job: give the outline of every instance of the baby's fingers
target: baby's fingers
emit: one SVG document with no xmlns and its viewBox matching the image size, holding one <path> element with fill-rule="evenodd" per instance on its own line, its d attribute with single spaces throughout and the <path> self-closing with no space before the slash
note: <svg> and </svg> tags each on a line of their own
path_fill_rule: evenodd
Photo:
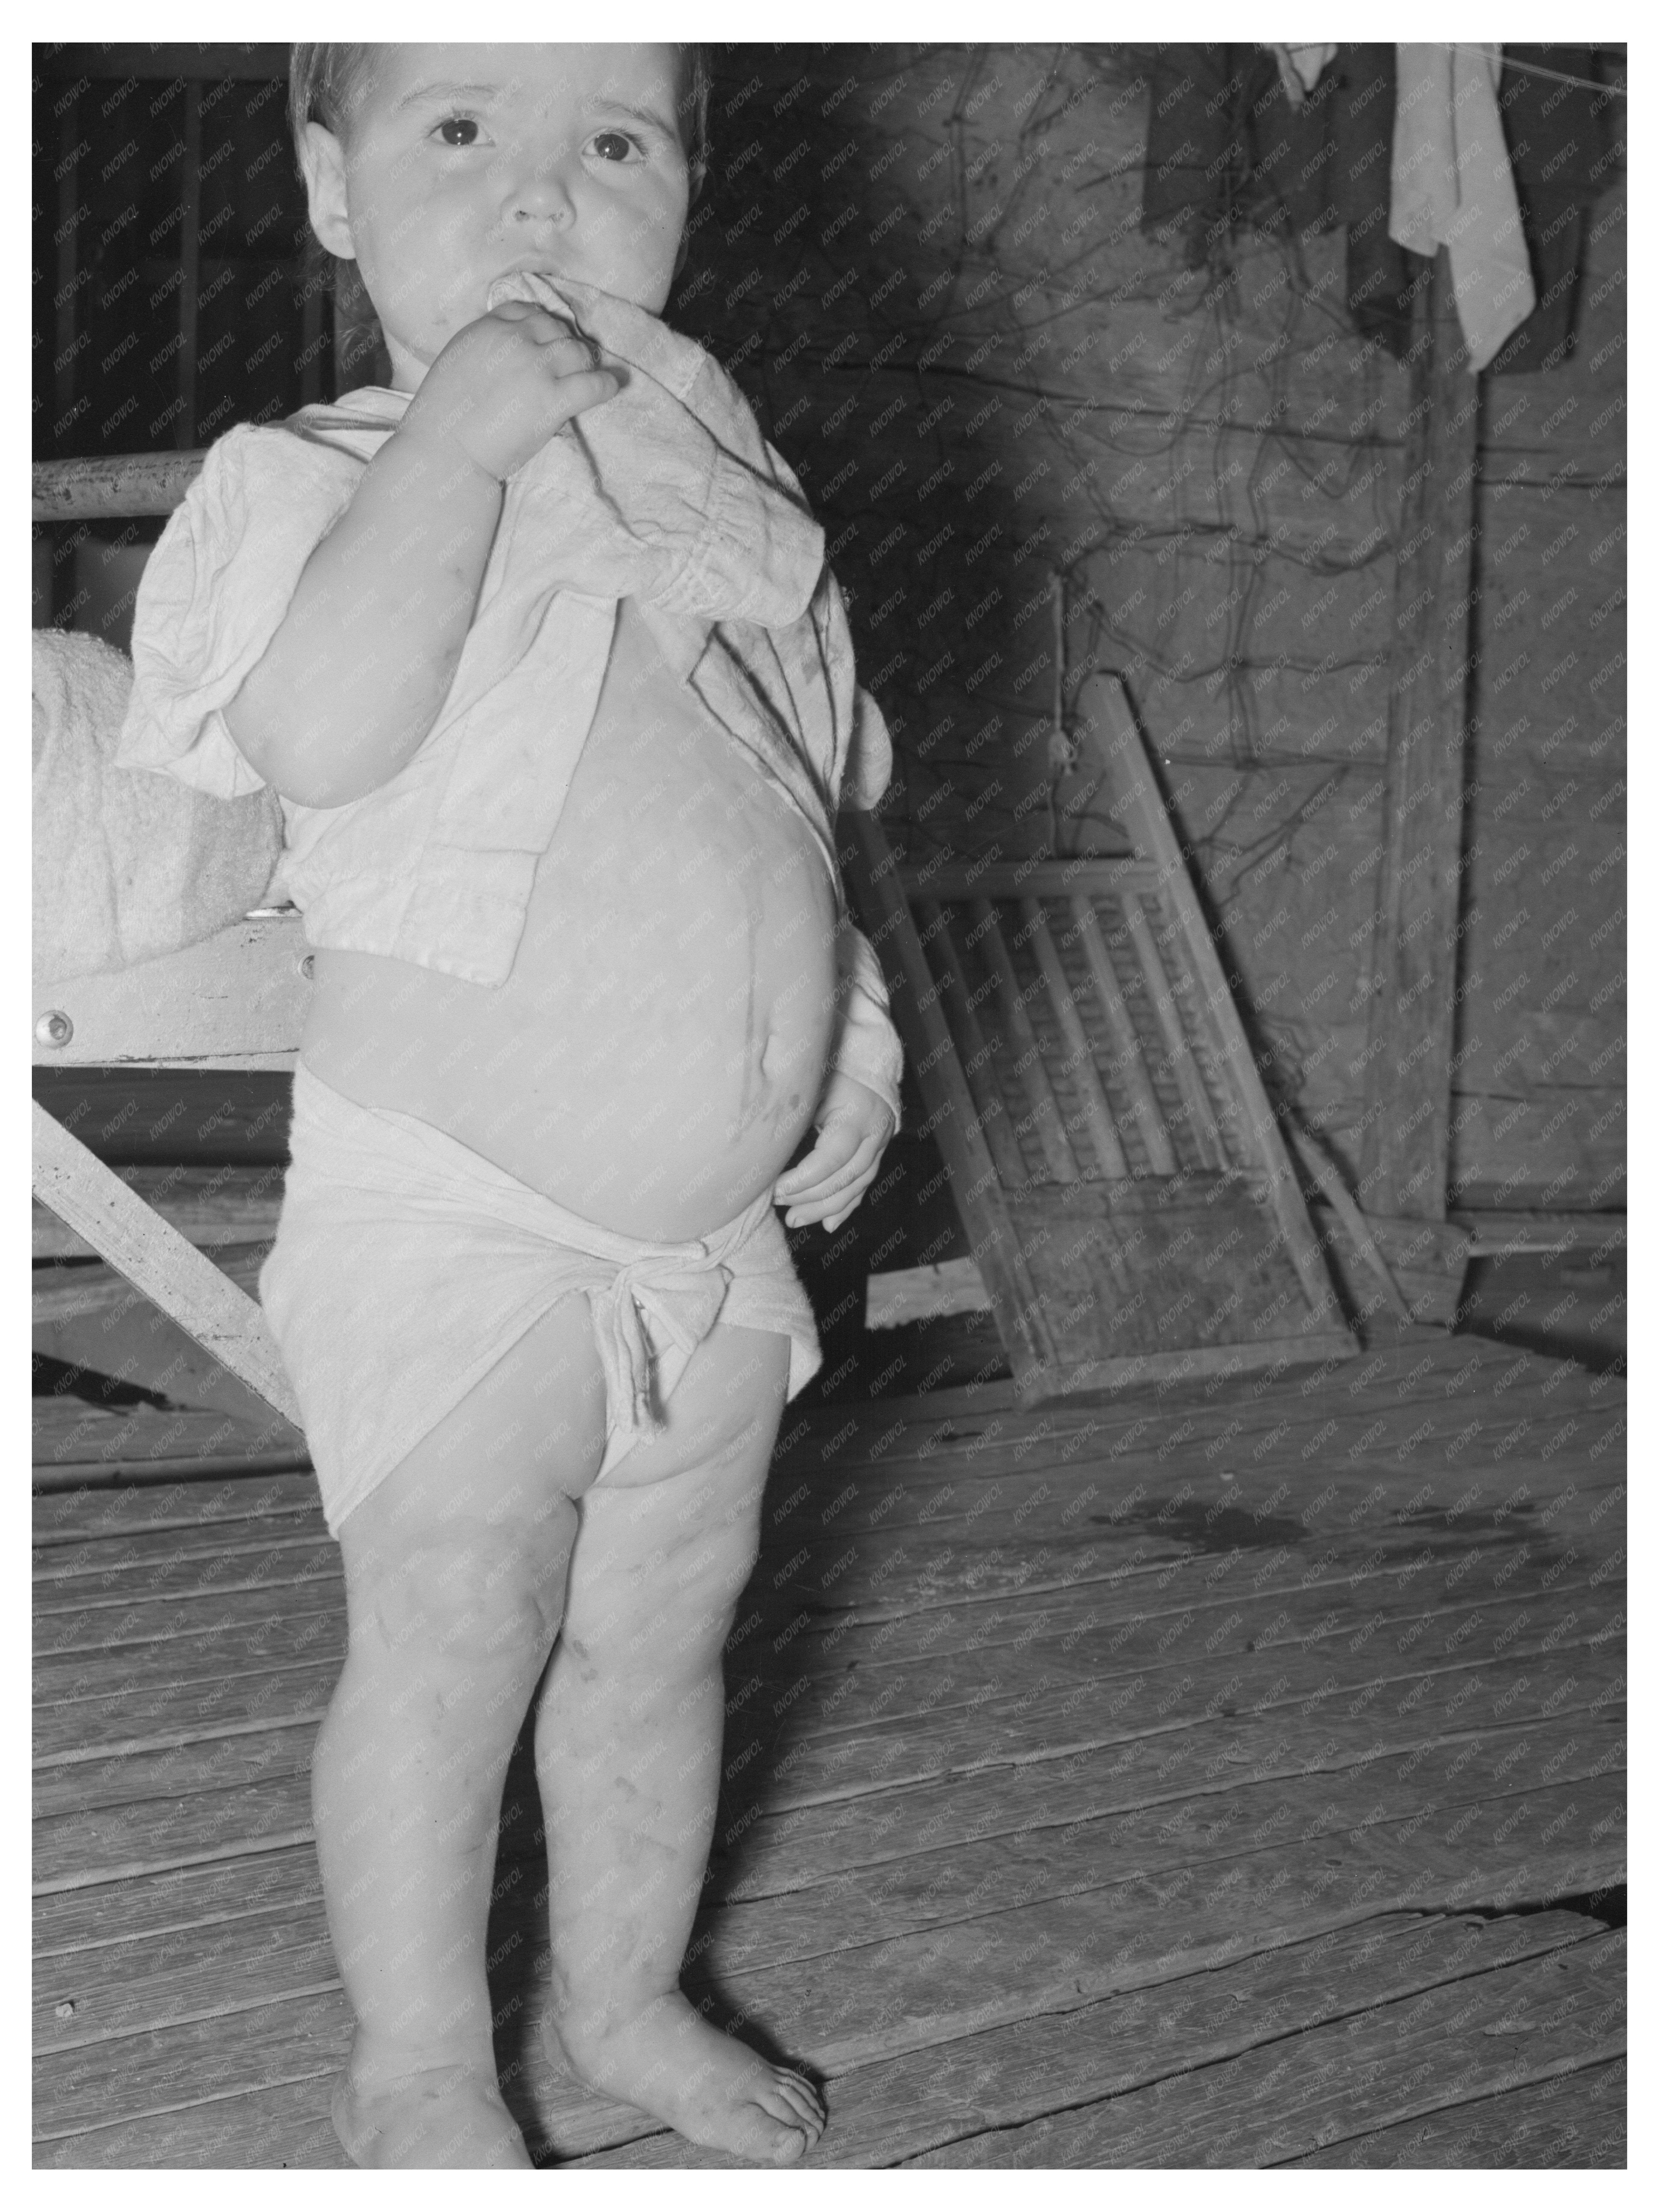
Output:
<svg viewBox="0 0 1659 2212">
<path fill-rule="evenodd" d="M 610 368 L 582 368 L 568 373 L 556 373 L 550 380 L 549 402 L 552 420 L 551 435 L 564 434 L 574 417 L 615 398 L 623 387 L 623 378 Z"/>
<path fill-rule="evenodd" d="M 821 1146 L 775 1188 L 775 1197 L 787 1206 L 786 1224 L 795 1227 L 822 1219 L 829 1227 L 851 1210 L 873 1178 L 883 1148 L 878 1139 L 870 1136 L 860 1142 L 848 1158 L 839 1158 Z"/>
</svg>

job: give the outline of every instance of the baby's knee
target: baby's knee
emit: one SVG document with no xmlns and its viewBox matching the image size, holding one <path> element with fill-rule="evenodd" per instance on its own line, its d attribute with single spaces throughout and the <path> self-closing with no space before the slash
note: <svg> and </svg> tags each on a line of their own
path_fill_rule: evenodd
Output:
<svg viewBox="0 0 1659 2212">
<path fill-rule="evenodd" d="M 568 1565 L 578 1519 L 573 1504 L 561 1496 L 534 1524 L 459 1515 L 409 1534 L 395 1552 L 383 1548 L 371 1572 L 356 1579 L 350 1609 L 353 1642 L 366 1635 L 386 1652 L 405 1656 L 411 1663 L 446 1656 L 477 1666 L 517 1666 L 530 1653 L 544 1658 L 557 1634 L 563 1611 Z"/>
</svg>

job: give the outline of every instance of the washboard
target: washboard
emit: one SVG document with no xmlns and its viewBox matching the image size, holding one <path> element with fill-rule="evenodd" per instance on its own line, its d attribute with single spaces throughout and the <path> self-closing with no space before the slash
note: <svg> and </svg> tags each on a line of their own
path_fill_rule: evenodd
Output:
<svg viewBox="0 0 1659 2212">
<path fill-rule="evenodd" d="M 1073 731 L 1097 795 L 1124 832 L 1124 857 L 898 866 L 876 816 L 844 817 L 842 840 L 850 885 L 889 981 L 892 1006 L 1023 1402 L 1135 1381 L 1215 1375 L 1354 1352 L 1310 1222 L 1121 683 L 1098 675 L 1080 686 Z"/>
</svg>

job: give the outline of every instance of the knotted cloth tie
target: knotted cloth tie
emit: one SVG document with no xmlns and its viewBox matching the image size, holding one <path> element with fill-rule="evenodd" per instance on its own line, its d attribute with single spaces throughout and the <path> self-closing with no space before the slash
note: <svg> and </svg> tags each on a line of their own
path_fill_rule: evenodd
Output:
<svg viewBox="0 0 1659 2212">
<path fill-rule="evenodd" d="M 724 1301 L 731 1272 L 713 1260 L 700 1267 L 686 1267 L 684 1246 L 650 1251 L 623 1266 L 608 1288 L 588 1291 L 595 1341 L 605 1377 L 607 1399 L 616 1429 L 627 1437 L 653 1433 L 661 1425 L 651 1396 L 651 1348 L 643 1326 L 645 1315 L 688 1357 L 708 1335 Z"/>
</svg>

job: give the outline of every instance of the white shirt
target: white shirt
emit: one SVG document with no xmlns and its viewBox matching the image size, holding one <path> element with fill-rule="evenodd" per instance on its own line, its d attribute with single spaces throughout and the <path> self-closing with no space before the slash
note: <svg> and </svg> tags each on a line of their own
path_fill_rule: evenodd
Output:
<svg viewBox="0 0 1659 2212">
<path fill-rule="evenodd" d="M 832 1064 L 882 1096 L 897 1117 L 901 1054 L 874 951 L 847 917 L 832 829 L 841 798 L 872 806 L 890 775 L 890 747 L 878 709 L 856 686 L 850 635 L 822 536 L 787 465 L 763 437 L 738 387 L 702 349 L 638 308 L 586 287 L 568 287 L 585 329 L 629 368 L 626 389 L 549 443 L 509 480 L 473 623 L 439 719 L 410 763 L 376 790 L 336 809 L 310 809 L 284 799 L 285 852 L 270 893 L 301 905 L 313 944 L 386 954 L 489 985 L 506 980 L 520 939 L 537 864 L 550 845 L 609 665 L 619 597 L 635 599 L 670 669 L 811 826 L 837 890 L 842 1019 Z M 222 714 L 282 623 L 309 556 L 348 506 L 368 463 L 401 418 L 410 395 L 371 387 L 271 428 L 239 427 L 217 441 L 146 566 L 134 613 L 134 688 L 117 758 L 228 798 L 259 788 L 264 781 L 236 748 Z"/>
</svg>

